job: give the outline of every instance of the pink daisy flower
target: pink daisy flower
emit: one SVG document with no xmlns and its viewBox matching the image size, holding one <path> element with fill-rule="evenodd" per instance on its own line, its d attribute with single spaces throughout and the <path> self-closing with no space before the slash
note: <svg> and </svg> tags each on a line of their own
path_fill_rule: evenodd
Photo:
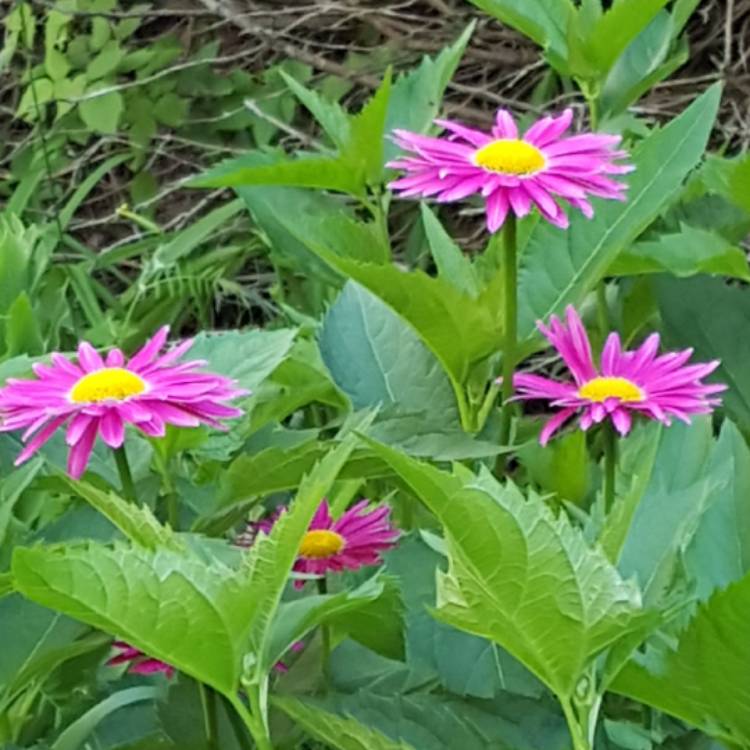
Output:
<svg viewBox="0 0 750 750">
<path fill-rule="evenodd" d="M 145 675 L 149 675 L 161 672 L 165 674 L 167 678 L 171 678 L 175 671 L 173 667 L 159 660 L 148 657 L 143 652 L 123 641 L 115 641 L 112 646 L 120 652 L 106 662 L 108 666 L 116 666 L 125 663 L 130 663 L 129 673 Z"/>
<path fill-rule="evenodd" d="M 323 500 L 318 508 L 300 545 L 299 554 L 294 566 L 295 571 L 322 577 L 329 571 L 356 570 L 364 566 L 377 565 L 382 562 L 381 553 L 394 546 L 399 534 L 390 523 L 390 507 L 383 505 L 368 511 L 369 500 L 362 500 L 343 513 L 339 519 L 332 519 L 327 501 Z M 235 542 L 241 546 L 250 546 L 258 532 L 269 533 L 274 523 L 284 511 L 280 510 L 268 519 L 249 524 L 248 529 Z M 305 581 L 297 580 L 294 585 L 298 588 L 304 587 Z"/>
<path fill-rule="evenodd" d="M 402 130 L 394 130 L 394 141 L 410 155 L 388 163 L 389 167 L 406 171 L 407 175 L 389 184 L 404 197 L 418 196 L 423 197 L 436 196 L 437 202 L 454 202 L 478 193 L 485 199 L 488 230 L 494 233 L 501 227 L 510 211 L 518 217 L 526 216 L 535 205 L 546 220 L 561 228 L 568 227 L 568 219 L 556 198 L 561 199 L 591 219 L 594 212 L 588 196 L 624 201 L 625 185 L 607 176 L 630 172 L 634 167 L 614 163 L 628 155 L 625 151 L 614 149 L 621 141 L 619 135 L 585 134 L 563 137 L 573 118 L 573 110 L 567 109 L 558 117 L 545 117 L 537 121 L 521 137 L 511 114 L 505 110 L 497 111 L 495 126 L 487 133 L 446 120 L 435 121 L 450 133 L 447 137 L 432 137 Z"/>
<path fill-rule="evenodd" d="M 53 352 L 50 365 L 38 363 L 34 365 L 35 380 L 9 379 L 0 392 L 1 432 L 26 428 L 22 438 L 27 444 L 16 460 L 16 466 L 27 460 L 47 442 L 57 430 L 67 423 L 66 441 L 69 446 L 68 471 L 73 478 L 79 478 L 87 466 L 97 435 L 111 448 L 119 448 L 124 442 L 126 424 L 130 423 L 148 436 L 163 437 L 166 423 L 182 427 L 195 427 L 204 423 L 219 429 L 226 429 L 219 420 L 241 416 L 242 411 L 222 403 L 248 393 L 235 387 L 234 381 L 219 375 L 196 371 L 207 362 L 198 360 L 176 364 L 177 360 L 192 346 L 192 340 L 187 340 L 161 355 L 170 328 L 162 327 L 129 361 L 119 349 L 112 349 L 104 359 L 87 341 L 78 346 L 77 364 L 61 354 Z"/>
<path fill-rule="evenodd" d="M 727 389 L 724 384 L 705 384 L 700 381 L 718 368 L 718 361 L 688 365 L 693 349 L 658 355 L 659 334 L 652 334 L 635 351 L 623 351 L 619 334 L 610 334 L 603 349 L 599 369 L 594 364 L 589 339 L 581 321 L 573 306 L 566 308 L 567 325 L 554 315 L 548 328 L 539 322 L 538 327 L 560 354 L 571 373 L 574 382 L 561 382 L 525 372 L 514 376 L 514 387 L 518 390 L 517 400 L 546 399 L 561 410 L 547 422 L 540 435 L 540 444 L 545 445 L 556 431 L 569 419 L 578 413 L 580 427 L 584 430 L 608 418 L 621 436 L 630 432 L 633 412 L 669 425 L 673 416 L 689 424 L 691 415 L 709 413 L 722 402 L 714 395 Z"/>
</svg>

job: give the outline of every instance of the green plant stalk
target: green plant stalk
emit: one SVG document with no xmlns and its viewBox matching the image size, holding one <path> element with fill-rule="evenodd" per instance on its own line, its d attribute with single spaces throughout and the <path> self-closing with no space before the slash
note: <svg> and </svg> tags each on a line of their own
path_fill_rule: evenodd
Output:
<svg viewBox="0 0 750 750">
<path fill-rule="evenodd" d="M 589 732 L 584 730 L 581 726 L 578 718 L 571 702 L 568 698 L 561 698 L 560 701 L 573 744 L 573 750 L 593 750 L 593 746 L 590 741 L 588 736 Z"/>
<path fill-rule="evenodd" d="M 264 719 L 260 703 L 259 687 L 255 686 L 247 691 L 251 706 L 250 710 L 245 706 L 238 694 L 226 695 L 227 698 L 248 729 L 253 739 L 256 750 L 273 750 L 273 748 L 267 727 L 267 723 Z"/>
<path fill-rule="evenodd" d="M 137 503 L 137 496 L 124 445 L 118 448 L 112 449 L 114 455 L 117 468 L 120 479 L 122 491 L 124 498 L 133 503 Z"/>
<path fill-rule="evenodd" d="M 597 285 L 596 290 L 597 316 L 598 322 L 603 339 L 605 340 L 610 330 L 609 311 L 606 296 L 606 283 L 602 280 Z"/>
<path fill-rule="evenodd" d="M 510 440 L 512 409 L 513 379 L 517 345 L 517 227 L 515 215 L 509 214 L 503 230 L 503 264 L 504 320 L 502 383 L 502 408 L 499 441 L 502 446 L 507 446 Z M 504 473 L 506 460 L 503 453 L 496 462 L 496 473 Z"/>
<path fill-rule="evenodd" d="M 613 505 L 615 497 L 615 493 L 617 458 L 617 437 L 611 424 L 608 419 L 604 426 L 603 432 L 604 446 L 604 475 L 603 490 L 605 506 L 605 511 L 609 512 Z"/>
<path fill-rule="evenodd" d="M 217 696 L 215 691 L 211 687 L 199 682 L 199 688 L 208 750 L 218 750 L 217 713 Z"/>
<path fill-rule="evenodd" d="M 331 638 L 330 628 L 325 624 L 321 625 L 322 661 L 322 671 L 324 686 L 324 691 L 327 692 L 330 686 L 330 668 Z M 325 575 L 317 580 L 318 593 L 323 596 L 328 594 L 327 579 Z"/>
</svg>

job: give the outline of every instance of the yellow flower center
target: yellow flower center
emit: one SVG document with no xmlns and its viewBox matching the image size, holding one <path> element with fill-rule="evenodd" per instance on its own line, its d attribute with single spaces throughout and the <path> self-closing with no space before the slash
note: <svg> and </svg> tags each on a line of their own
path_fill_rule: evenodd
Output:
<svg viewBox="0 0 750 750">
<path fill-rule="evenodd" d="M 640 402 L 644 400 L 645 396 L 642 390 L 630 380 L 620 377 L 596 377 L 581 386 L 578 393 L 581 398 L 600 403 L 612 398 L 618 399 L 622 402 Z"/>
<path fill-rule="evenodd" d="M 69 395 L 71 401 L 77 403 L 98 403 L 104 401 L 123 401 L 133 396 L 143 393 L 146 389 L 146 384 L 142 378 L 128 370 L 116 367 L 98 369 L 84 376 L 76 382 Z"/>
<path fill-rule="evenodd" d="M 541 151 L 532 145 L 520 139 L 500 139 L 489 143 L 476 151 L 474 155 L 474 163 L 487 170 L 503 174 L 520 176 L 532 174 L 542 169 L 546 164 L 546 160 Z"/>
<path fill-rule="evenodd" d="M 342 550 L 345 544 L 344 537 L 333 531 L 322 529 L 315 529 L 307 532 L 303 538 L 299 550 L 299 554 L 304 557 L 321 559 L 329 557 L 334 555 Z"/>
</svg>

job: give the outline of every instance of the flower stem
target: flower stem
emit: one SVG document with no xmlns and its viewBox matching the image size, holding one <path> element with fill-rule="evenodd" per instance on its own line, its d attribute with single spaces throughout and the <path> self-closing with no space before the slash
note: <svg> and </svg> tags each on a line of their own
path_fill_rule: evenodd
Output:
<svg viewBox="0 0 750 750">
<path fill-rule="evenodd" d="M 330 684 L 330 670 L 331 634 L 328 625 L 324 624 L 321 627 L 322 653 L 322 668 L 324 693 L 328 691 Z M 327 579 L 324 574 L 317 582 L 318 591 L 320 595 L 324 595 L 328 594 Z"/>
<path fill-rule="evenodd" d="M 573 750 L 592 750 L 592 746 L 587 737 L 585 732 L 581 727 L 570 700 L 566 698 L 561 700 L 562 707 L 573 744 Z"/>
<path fill-rule="evenodd" d="M 116 465 L 120 479 L 123 496 L 129 501 L 133 503 L 137 503 L 137 496 L 124 445 L 117 448 L 113 449 Z"/>
<path fill-rule="evenodd" d="M 603 490 L 605 506 L 605 511 L 609 512 L 613 506 L 615 495 L 616 472 L 617 462 L 617 438 L 614 429 L 608 421 L 604 426 L 603 434 L 604 436 L 604 479 Z"/>
<path fill-rule="evenodd" d="M 502 381 L 502 407 L 499 442 L 503 446 L 507 446 L 510 440 L 512 409 L 513 379 L 517 342 L 517 229 L 515 216 L 510 213 L 503 228 L 504 320 L 504 331 Z M 496 464 L 497 473 L 505 473 L 505 457 L 502 453 Z"/>
<path fill-rule="evenodd" d="M 606 296 L 606 282 L 603 280 L 598 283 L 596 288 L 597 316 L 601 334 L 603 339 L 606 339 L 610 329 L 609 316 L 609 311 Z"/>
<path fill-rule="evenodd" d="M 242 719 L 251 734 L 257 750 L 274 750 L 269 734 L 266 721 L 264 719 L 260 703 L 260 697 L 259 690 L 257 687 L 248 690 L 248 696 L 250 700 L 251 710 L 247 708 L 238 694 L 231 695 L 227 694 L 227 698 L 237 713 Z"/>
<path fill-rule="evenodd" d="M 211 687 L 199 682 L 199 688 L 208 750 L 218 750 L 217 737 L 217 707 L 216 703 L 217 697 L 216 693 Z"/>
</svg>

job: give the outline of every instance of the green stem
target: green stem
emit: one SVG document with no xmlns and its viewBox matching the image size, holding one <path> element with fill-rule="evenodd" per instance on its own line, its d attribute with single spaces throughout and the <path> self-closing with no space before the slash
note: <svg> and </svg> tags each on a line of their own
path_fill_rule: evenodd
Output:
<svg viewBox="0 0 750 750">
<path fill-rule="evenodd" d="M 503 256 L 504 328 L 502 382 L 502 407 L 499 442 L 503 446 L 507 446 L 510 440 L 512 409 L 513 380 L 517 343 L 517 229 L 515 216 L 510 214 L 506 220 L 503 232 Z M 505 473 L 505 457 L 503 453 L 498 459 L 496 466 L 497 473 Z"/>
<path fill-rule="evenodd" d="M 573 750 L 592 750 L 592 746 L 590 743 L 586 734 L 580 725 L 570 700 L 566 699 L 561 699 L 561 704 L 569 731 L 573 744 Z"/>
<path fill-rule="evenodd" d="M 331 639 L 330 628 L 325 623 L 321 627 L 322 653 L 322 671 L 324 683 L 324 692 L 328 691 L 331 682 L 330 667 Z M 324 574 L 317 582 L 318 591 L 320 595 L 325 595 L 328 593 L 327 580 Z"/>
<path fill-rule="evenodd" d="M 165 498 L 167 510 L 167 516 L 170 527 L 175 531 L 179 531 L 179 505 L 178 496 L 175 491 L 171 491 L 166 494 Z"/>
<path fill-rule="evenodd" d="M 596 288 L 597 314 L 598 322 L 603 339 L 606 339 L 610 329 L 609 316 L 609 311 L 606 296 L 606 284 L 603 280 L 599 282 Z"/>
<path fill-rule="evenodd" d="M 225 695 L 250 732 L 255 744 L 256 750 L 274 750 L 263 715 L 260 703 L 259 689 L 255 688 L 248 690 L 248 696 L 250 700 L 251 710 L 246 707 L 238 695 Z"/>
<path fill-rule="evenodd" d="M 137 496 L 124 445 L 112 450 L 114 455 L 117 468 L 120 479 L 123 496 L 129 501 L 135 503 L 137 502 Z"/>
<path fill-rule="evenodd" d="M 218 750 L 217 723 L 217 696 L 215 691 L 211 687 L 199 682 L 199 688 L 208 750 Z"/>
<path fill-rule="evenodd" d="M 604 479 L 603 490 L 605 506 L 605 511 L 609 512 L 613 506 L 615 495 L 616 472 L 617 462 L 617 438 L 614 429 L 608 421 L 604 426 L 603 432 L 604 438 Z"/>
</svg>

